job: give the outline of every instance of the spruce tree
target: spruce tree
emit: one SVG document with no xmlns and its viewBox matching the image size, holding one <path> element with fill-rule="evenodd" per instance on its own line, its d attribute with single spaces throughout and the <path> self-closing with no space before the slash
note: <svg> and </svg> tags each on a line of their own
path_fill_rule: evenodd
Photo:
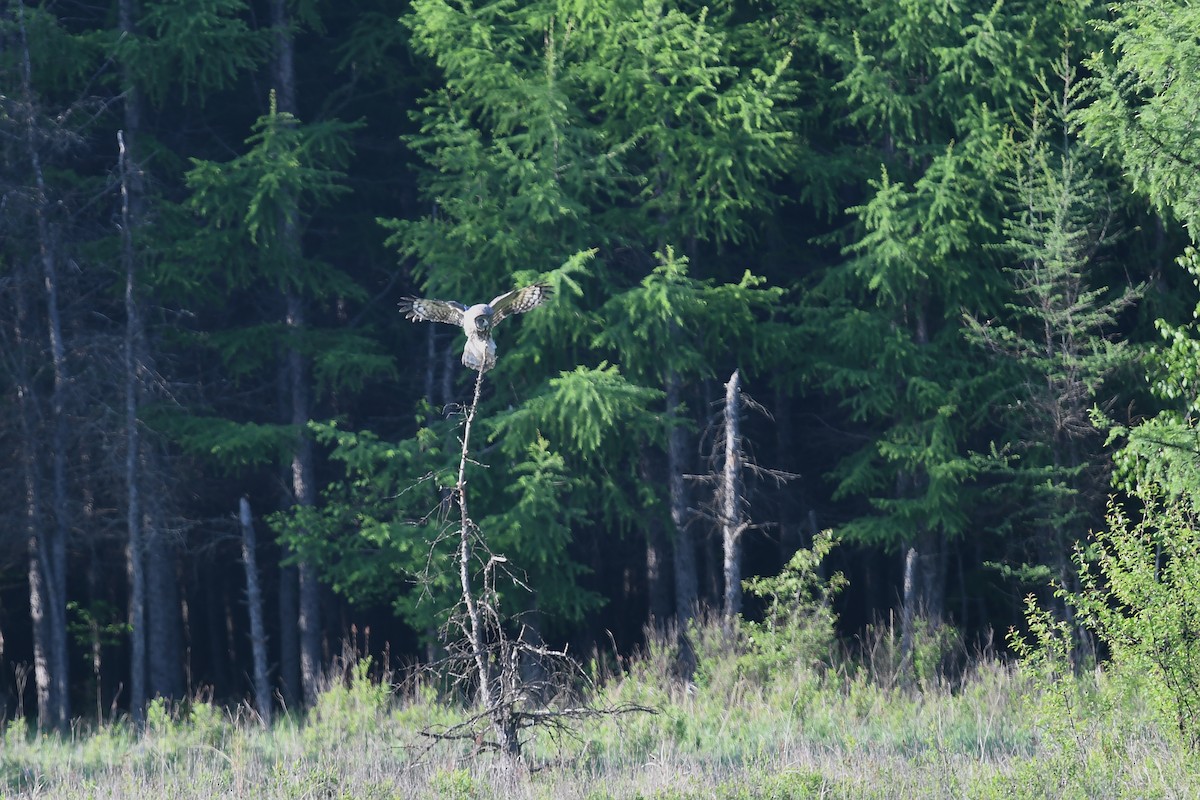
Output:
<svg viewBox="0 0 1200 800">
<path fill-rule="evenodd" d="M 850 227 L 830 238 L 843 244 L 843 259 L 820 271 L 802 304 L 801 323 L 811 357 L 800 369 L 841 403 L 849 423 L 865 442 L 843 458 L 834 473 L 836 497 L 861 509 L 841 531 L 850 539 L 900 553 L 904 573 L 903 640 L 908 645 L 917 613 L 942 616 L 951 543 L 972 527 L 972 512 L 979 507 L 972 483 L 978 467 L 970 453 L 974 439 L 986 424 L 986 373 L 962 335 L 961 308 L 988 311 L 1002 294 L 996 250 L 1005 210 L 1001 180 L 1007 119 L 1031 104 L 1031 89 L 1060 46 L 1058 31 L 1078 28 L 1088 15 L 1086 4 L 997 6 L 981 13 L 951 4 L 884 3 L 861 7 L 856 25 L 849 13 L 829 18 L 819 42 L 832 65 L 845 110 L 840 125 L 858 145 L 858 161 L 879 165 L 860 203 L 849 207 Z"/>
<path fill-rule="evenodd" d="M 1039 566 L 1017 572 L 1042 584 L 1048 569 L 1056 585 L 1074 587 L 1071 553 L 1103 518 L 1109 461 L 1102 451 L 1102 435 L 1092 424 L 1091 409 L 1111 406 L 1115 398 L 1111 378 L 1128 372 L 1138 355 L 1128 342 L 1114 338 L 1120 313 L 1136 299 L 1141 287 L 1108 288 L 1097 284 L 1097 275 L 1115 245 L 1114 205 L 1094 171 L 1095 155 L 1074 143 L 1068 129 L 1077 98 L 1073 66 L 1063 58 L 1056 92 L 1050 94 L 1016 148 L 1010 187 L 1015 206 L 1004 227 L 1007 238 L 1000 251 L 1014 261 L 1005 270 L 1013 290 L 1003 312 L 986 322 L 968 315 L 971 337 L 1009 363 L 1001 367 L 1008 378 L 1003 404 L 1009 453 L 1000 459 L 1001 471 L 1018 497 L 1009 524 L 1029 533 L 1009 540 L 1013 560 Z"/>
</svg>

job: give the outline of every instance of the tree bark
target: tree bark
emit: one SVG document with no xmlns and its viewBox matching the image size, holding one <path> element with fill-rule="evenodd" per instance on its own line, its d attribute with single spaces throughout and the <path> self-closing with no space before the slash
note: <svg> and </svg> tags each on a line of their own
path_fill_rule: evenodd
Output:
<svg viewBox="0 0 1200 800">
<path fill-rule="evenodd" d="M 914 628 L 918 610 L 916 578 L 918 554 L 915 548 L 909 547 L 904 551 L 902 587 L 901 630 L 900 659 L 902 676 L 910 676 L 913 656 L 914 636 Z"/>
<path fill-rule="evenodd" d="M 311 707 L 316 702 L 320 681 L 320 593 L 315 571 L 306 561 L 297 564 L 298 584 L 298 618 L 301 682 L 305 704 Z M 292 424 L 298 427 L 297 440 L 292 460 L 292 489 L 294 502 L 303 507 L 312 507 L 315 503 L 312 462 L 312 444 L 305 427 L 309 418 L 309 388 L 307 378 L 307 364 L 300 350 L 293 346 L 288 353 L 291 380 Z M 297 294 L 289 292 L 287 296 L 288 306 L 287 324 L 296 334 L 304 329 L 303 303 Z"/>
<path fill-rule="evenodd" d="M 39 725 L 49 725 L 62 732 L 68 731 L 70 719 L 66 606 L 66 556 L 69 522 L 66 458 L 69 429 L 66 413 L 66 396 L 69 378 L 60 309 L 57 256 L 52 228 L 46 212 L 48 198 L 38 141 L 30 55 L 22 3 L 17 3 L 21 47 L 26 153 L 35 185 L 34 201 L 38 251 L 42 269 L 47 328 L 53 377 L 51 396 L 51 493 L 53 525 L 47 529 L 40 525 L 35 528 L 43 534 L 37 548 L 45 624 L 45 656 L 49 682 L 48 707 L 39 707 Z"/>
<path fill-rule="evenodd" d="M 152 443 L 142 437 L 137 415 L 146 389 L 145 376 L 153 371 L 148 352 L 144 317 L 137 292 L 135 236 L 144 223 L 145 183 L 136 148 L 142 132 L 142 97 L 130 63 L 122 64 L 124 130 L 118 134 L 121 153 L 121 217 L 122 255 L 126 277 L 125 309 L 126 315 L 125 367 L 127 456 L 126 465 L 128 549 L 127 564 L 130 579 L 129 618 L 132 631 L 131 676 L 131 710 L 135 722 L 140 722 L 145 700 L 150 696 L 179 699 L 184 695 L 183 671 L 182 612 L 178 584 L 176 546 L 166 537 L 161 491 L 148 491 L 147 476 L 161 474 Z M 136 0 L 118 0 L 118 28 L 121 36 L 136 36 Z"/>
<path fill-rule="evenodd" d="M 724 462 L 719 495 L 721 499 L 720 510 L 722 535 L 724 591 L 723 617 L 727 629 L 741 610 L 742 597 L 741 574 L 741 537 L 748 526 L 743 513 L 743 501 L 741 483 L 742 459 L 740 423 L 740 397 L 739 374 L 735 369 L 726 385 L 724 420 L 725 437 L 724 448 Z"/>
<path fill-rule="evenodd" d="M 659 518 L 652 516 L 647 522 L 646 561 L 646 577 L 648 612 L 652 624 L 657 627 L 665 625 L 672 616 L 672 599 L 668 559 L 671 548 L 664 526 Z M 661 470 L 661 457 L 647 450 L 643 452 L 639 465 L 639 475 L 646 484 L 651 485 L 659 480 L 659 474 L 654 466 L 656 462 Z"/>
<path fill-rule="evenodd" d="M 693 618 L 697 610 L 698 594 L 698 577 L 694 536 L 688 524 L 687 513 L 688 504 L 684 476 L 686 457 L 686 434 L 679 422 L 681 388 L 678 373 L 669 369 L 666 378 L 666 418 L 669 426 L 668 433 L 667 460 L 669 503 L 674 536 L 675 610 L 677 622 L 683 627 Z"/>
<path fill-rule="evenodd" d="M 14 288 L 15 310 L 13 326 L 15 345 L 15 386 L 20 424 L 21 446 L 20 450 L 24 489 L 26 551 L 29 558 L 27 572 L 32 633 L 33 665 L 37 708 L 44 712 L 50 708 L 51 683 L 47 652 L 49 647 L 47 624 L 45 617 L 46 591 L 42 574 L 42 550 L 47 537 L 44 530 L 42 481 L 39 443 L 41 439 L 38 418 L 38 400 L 32 380 L 29 361 L 38 348 L 30 337 L 33 326 L 30 293 L 32 278 L 21 271 L 16 277 Z M 38 714 L 39 724 L 43 722 L 42 714 Z"/>
<path fill-rule="evenodd" d="M 118 131 L 118 144 L 120 157 L 122 257 L 125 275 L 125 307 L 126 317 L 124 358 L 126 450 L 125 459 L 127 541 L 126 546 L 126 567 L 130 587 L 127 618 L 130 629 L 131 646 L 129 707 L 132 720 L 137 727 L 143 724 L 146 699 L 146 672 L 145 579 L 144 568 L 139 464 L 140 436 L 137 418 L 138 398 L 137 352 L 138 312 L 135 296 L 135 261 L 133 252 L 131 224 L 132 220 L 129 159 L 124 133 Z M 122 0 L 120 7 L 122 29 L 131 24 L 131 0 Z"/>
<path fill-rule="evenodd" d="M 301 506 L 312 506 L 315 502 L 311 441 L 305 428 L 309 420 L 310 392 L 306 359 L 294 340 L 306 327 L 304 300 L 295 289 L 286 288 L 284 292 L 287 306 L 286 323 L 294 339 L 287 352 L 290 385 L 291 423 L 300 427 L 292 462 L 292 493 L 294 502 Z M 310 706 L 316 701 L 320 680 L 320 592 L 315 569 L 307 562 L 297 564 L 298 586 L 298 624 L 301 684 L 305 703 Z M 270 0 L 270 16 L 275 42 L 274 82 L 278 110 L 295 115 L 297 111 L 294 60 L 294 43 L 286 0 Z M 284 212 L 281 229 L 282 247 L 297 262 L 302 256 L 300 231 L 293 207 Z M 294 206 L 295 197 L 284 200 L 285 206 Z"/>
<path fill-rule="evenodd" d="M 281 689 L 285 706 L 301 704 L 303 698 L 300 676 L 300 653 L 298 622 L 299 613 L 298 590 L 298 569 L 293 565 L 280 565 L 278 597 L 279 609 L 280 673 Z"/>
<path fill-rule="evenodd" d="M 148 685 L 149 695 L 174 700 L 183 699 L 183 667 L 182 621 L 178 574 L 178 550 L 166 531 L 159 511 L 150 507 L 143 516 L 144 533 L 147 612 L 146 616 Z"/>
<path fill-rule="evenodd" d="M 246 592 L 251 635 L 255 707 L 264 726 L 270 727 L 272 713 L 272 704 L 267 661 L 267 639 L 263 618 L 263 604 L 256 557 L 257 544 L 249 501 L 244 497 L 240 499 L 239 514 L 242 536 L 242 558 L 246 576 Z"/>
<path fill-rule="evenodd" d="M 467 615 L 465 627 L 479 685 L 479 699 L 483 712 L 491 719 L 500 752 L 513 761 L 521 756 L 518 732 L 510 709 L 501 703 L 507 684 L 505 672 L 516 667 L 508 663 L 507 653 L 501 653 L 498 668 L 501 672 L 498 698 L 493 686 L 494 677 L 488 649 L 488 639 L 483 616 L 472 585 L 470 566 L 473 553 L 472 540 L 476 527 L 468 512 L 465 473 L 468 460 L 472 427 L 481 393 L 484 372 L 480 370 L 476 374 L 473 400 L 468 410 L 463 429 L 461 454 L 455 489 L 455 495 L 460 509 L 459 574 L 463 605 Z M 513 679 L 517 676 L 507 675 Z"/>
</svg>

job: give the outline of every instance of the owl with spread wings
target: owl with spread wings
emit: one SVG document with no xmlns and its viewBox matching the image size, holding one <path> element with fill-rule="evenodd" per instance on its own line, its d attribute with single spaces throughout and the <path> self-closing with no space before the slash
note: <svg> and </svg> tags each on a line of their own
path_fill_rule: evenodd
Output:
<svg viewBox="0 0 1200 800">
<path fill-rule="evenodd" d="M 470 369 L 486 372 L 496 364 L 496 346 L 492 336 L 493 328 L 508 316 L 529 311 L 543 303 L 551 295 L 550 285 L 537 283 L 496 296 L 488 303 L 475 304 L 469 307 L 459 302 L 412 297 L 404 297 L 399 304 L 399 309 L 409 320 L 439 322 L 460 326 L 467 337 L 462 356 L 462 364 Z"/>
</svg>

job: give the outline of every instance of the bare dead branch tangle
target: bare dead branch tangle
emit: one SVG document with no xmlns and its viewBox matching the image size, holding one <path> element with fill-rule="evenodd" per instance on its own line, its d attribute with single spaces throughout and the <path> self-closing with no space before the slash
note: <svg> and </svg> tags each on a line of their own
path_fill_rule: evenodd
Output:
<svg viewBox="0 0 1200 800">
<path fill-rule="evenodd" d="M 508 569 L 505 556 L 491 552 L 469 511 L 467 470 L 470 457 L 471 437 L 481 395 L 485 369 L 477 369 L 472 401 L 463 419 L 457 481 L 448 497 L 459 509 L 457 556 L 461 595 L 458 607 L 443 633 L 448 656 L 433 667 L 458 686 L 474 691 L 479 710 L 454 725 L 421 731 L 434 743 L 450 741 L 474 741 L 474 752 L 495 751 L 513 762 L 522 760 L 522 731 L 537 727 L 558 734 L 575 735 L 574 723 L 590 718 L 639 712 L 656 713 L 653 708 L 632 704 L 597 709 L 582 699 L 592 694 L 590 682 L 577 661 L 564 651 L 546 647 L 526 626 L 501 612 L 497 587 L 497 572 L 504 571 L 520 588 L 530 589 Z M 539 664 L 538 677 L 523 675 L 523 663 Z M 516 636 L 509 631 L 516 626 Z"/>
</svg>

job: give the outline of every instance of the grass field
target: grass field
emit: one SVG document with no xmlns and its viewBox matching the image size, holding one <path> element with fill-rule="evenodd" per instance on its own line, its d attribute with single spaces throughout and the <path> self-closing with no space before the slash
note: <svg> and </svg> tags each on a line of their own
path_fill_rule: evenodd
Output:
<svg viewBox="0 0 1200 800">
<path fill-rule="evenodd" d="M 34 735 L 22 719 L 8 723 L 0 756 L 0 794 L 7 797 L 168 799 L 173 798 L 555 798 L 652 798 L 668 800 L 715 798 L 1187 798 L 1200 796 L 1200 769 L 1140 701 L 1136 682 L 1096 672 L 1056 684 L 1038 680 L 993 659 L 985 659 L 955 682 L 933 679 L 904 690 L 869 666 L 817 670 L 803 665 L 756 680 L 734 656 L 717 652 L 702 656 L 695 681 L 686 684 L 673 677 L 665 654 L 651 650 L 605 681 L 595 700 L 598 705 L 637 702 L 657 711 L 586 720 L 570 736 L 543 734 L 527 741 L 525 765 L 511 767 L 490 753 L 473 753 L 471 743 L 430 743 L 420 731 L 458 720 L 459 710 L 438 702 L 432 689 L 412 684 L 397 688 L 359 676 L 328 689 L 305 721 L 285 718 L 266 731 L 248 715 L 194 702 L 183 710 L 152 706 L 146 733 L 137 737 L 122 721 L 80 728 L 67 739 Z"/>
</svg>

